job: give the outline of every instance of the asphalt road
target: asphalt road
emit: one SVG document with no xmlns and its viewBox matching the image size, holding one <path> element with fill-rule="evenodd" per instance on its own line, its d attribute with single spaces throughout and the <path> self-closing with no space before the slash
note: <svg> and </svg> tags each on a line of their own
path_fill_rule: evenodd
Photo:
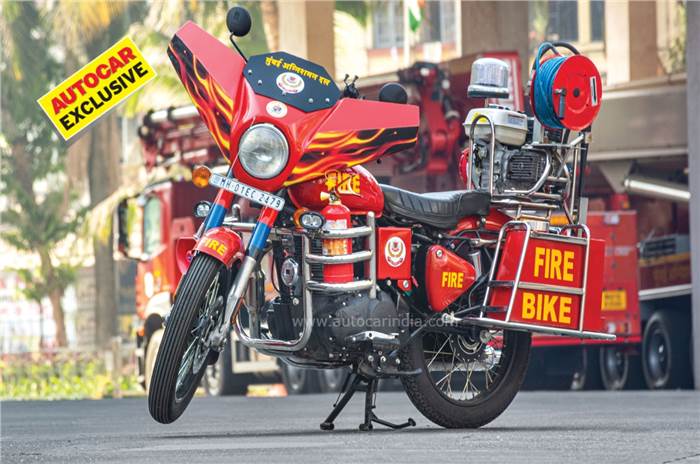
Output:
<svg viewBox="0 0 700 464">
<path fill-rule="evenodd" d="M 5 402 L 0 405 L 1 436 L 0 462 L 69 462 L 198 463 L 202 462 L 261 463 L 428 463 L 439 462 L 560 463 L 579 462 L 602 463 L 700 463 L 700 392 L 522 392 L 500 418 L 480 430 L 444 430 L 430 423 L 415 410 L 403 393 L 379 392 L 377 414 L 390 420 L 400 421 L 411 415 L 417 422 L 417 427 L 400 431 L 380 429 L 367 433 L 356 430 L 362 416 L 361 398 L 355 398 L 337 421 L 337 430 L 323 433 L 318 426 L 334 399 L 334 395 L 315 395 L 284 398 L 196 398 L 187 411 L 176 423 L 167 426 L 156 423 L 149 417 L 145 398 L 99 401 Z"/>
</svg>

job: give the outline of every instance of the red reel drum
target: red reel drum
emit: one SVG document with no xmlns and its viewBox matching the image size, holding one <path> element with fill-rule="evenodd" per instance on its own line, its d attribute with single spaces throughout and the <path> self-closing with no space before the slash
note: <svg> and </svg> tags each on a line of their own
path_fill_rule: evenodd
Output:
<svg viewBox="0 0 700 464">
<path fill-rule="evenodd" d="M 559 114 L 561 124 L 568 129 L 579 131 L 589 127 L 596 118 L 600 108 L 602 93 L 602 84 L 600 75 L 594 63 L 587 57 L 580 55 L 574 55 L 568 57 L 561 65 L 554 78 L 553 97 L 554 108 L 561 108 L 560 98 L 564 98 L 563 115 Z"/>
</svg>

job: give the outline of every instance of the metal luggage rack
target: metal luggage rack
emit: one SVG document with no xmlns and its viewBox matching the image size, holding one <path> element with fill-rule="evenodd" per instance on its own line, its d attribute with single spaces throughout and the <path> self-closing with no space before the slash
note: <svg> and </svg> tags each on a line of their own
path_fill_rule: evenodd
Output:
<svg viewBox="0 0 700 464">
<path fill-rule="evenodd" d="M 571 143 L 544 143 L 534 142 L 521 147 L 527 149 L 539 149 L 547 152 L 545 168 L 537 181 L 528 189 L 505 189 L 501 192 L 494 192 L 494 173 L 496 146 L 495 127 L 493 121 L 485 114 L 480 114 L 474 118 L 470 125 L 469 138 L 469 156 L 467 174 L 467 189 L 472 190 L 474 185 L 472 176 L 475 148 L 474 132 L 479 120 L 483 119 L 488 122 L 491 135 L 489 148 L 488 193 L 492 196 L 491 204 L 511 212 L 515 219 L 526 219 L 542 221 L 549 221 L 553 212 L 559 210 L 563 210 L 570 224 L 577 223 L 574 219 L 577 206 L 577 190 L 580 159 L 584 146 L 587 142 L 586 133 L 580 133 Z M 564 195 L 542 192 L 542 187 L 548 184 L 559 184 L 565 186 Z M 559 172 L 553 173 L 550 156 L 556 156 L 560 166 Z M 573 172 L 569 168 L 566 161 L 572 158 Z"/>
<path fill-rule="evenodd" d="M 500 231 L 497 245 L 489 274 L 489 279 L 484 297 L 482 315 L 478 317 L 464 317 L 461 321 L 487 328 L 521 330 L 558 335 L 565 335 L 583 338 L 614 340 L 616 335 L 587 331 L 583 331 L 586 295 L 585 288 L 588 276 L 590 244 L 590 232 L 586 225 L 570 225 L 562 227 L 562 234 L 556 234 L 533 231 L 529 223 L 522 221 L 510 221 Z M 586 246 L 583 272 L 582 287 L 576 288 L 545 284 L 521 282 L 521 276 L 530 238 L 579 244 Z M 577 330 L 545 326 L 511 321 L 512 312 L 518 289 L 566 293 L 580 296 L 579 326 Z M 500 281 L 495 279 L 501 252 L 507 231 L 525 229 L 525 238 L 514 279 Z M 507 287 L 512 288 L 508 306 L 504 308 L 488 307 L 489 298 L 494 287 Z M 494 319 L 483 315 L 484 311 L 493 312 L 506 312 L 505 320 Z"/>
<path fill-rule="evenodd" d="M 277 355 L 283 354 L 288 356 L 293 352 L 302 350 L 309 340 L 313 326 L 313 293 L 324 293 L 328 294 L 367 291 L 370 298 L 376 298 L 376 254 L 375 215 L 371 211 L 367 215 L 367 225 L 338 230 L 320 231 L 273 229 L 270 236 L 293 235 L 302 235 L 302 275 L 305 283 L 303 293 L 303 316 L 304 324 L 298 338 L 291 340 L 283 340 L 260 337 L 258 331 L 253 328 L 260 324 L 256 314 L 249 310 L 251 329 L 249 334 L 243 326 L 240 317 L 236 318 L 235 329 L 237 335 L 243 344 L 264 354 Z M 369 261 L 369 278 L 345 283 L 331 283 L 312 281 L 311 264 L 341 264 Z M 367 249 L 340 256 L 327 256 L 311 253 L 311 239 L 349 239 L 367 236 Z M 250 232 L 254 228 L 254 223 L 225 222 L 225 225 L 237 231 Z"/>
</svg>

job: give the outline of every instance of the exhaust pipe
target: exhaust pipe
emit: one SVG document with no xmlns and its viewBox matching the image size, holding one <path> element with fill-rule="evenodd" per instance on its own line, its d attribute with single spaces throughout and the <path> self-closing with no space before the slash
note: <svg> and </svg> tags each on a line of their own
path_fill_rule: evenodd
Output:
<svg viewBox="0 0 700 464">
<path fill-rule="evenodd" d="M 689 187 L 683 184 L 659 180 L 657 179 L 633 175 L 629 175 L 623 182 L 623 187 L 627 193 L 639 195 L 657 199 L 668 200 L 681 203 L 688 203 L 690 199 Z"/>
</svg>

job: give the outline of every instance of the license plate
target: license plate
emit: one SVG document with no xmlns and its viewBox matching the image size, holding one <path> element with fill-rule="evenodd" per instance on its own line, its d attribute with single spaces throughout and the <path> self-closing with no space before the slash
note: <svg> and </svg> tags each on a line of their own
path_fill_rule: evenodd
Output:
<svg viewBox="0 0 700 464">
<path fill-rule="evenodd" d="M 210 185 L 226 190 L 233 193 L 238 196 L 245 198 L 255 203 L 263 205 L 279 211 L 283 208 L 285 203 L 284 199 L 269 193 L 257 189 L 227 177 L 212 173 L 209 181 Z"/>
<path fill-rule="evenodd" d="M 602 293 L 602 298 L 601 309 L 604 311 L 621 311 L 627 309 L 627 295 L 625 290 L 604 290 Z"/>
</svg>

